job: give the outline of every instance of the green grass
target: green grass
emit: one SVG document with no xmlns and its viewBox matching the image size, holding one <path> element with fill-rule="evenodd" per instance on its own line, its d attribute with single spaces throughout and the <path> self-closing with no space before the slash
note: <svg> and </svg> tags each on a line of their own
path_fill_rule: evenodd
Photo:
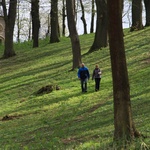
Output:
<svg viewBox="0 0 150 150">
<path fill-rule="evenodd" d="M 101 82 L 101 90 L 98 92 L 94 92 L 94 81 L 90 80 L 88 83 L 88 91 L 85 95 L 81 93 L 80 84 L 77 78 L 77 70 L 69 71 L 72 67 L 72 52 L 69 38 L 62 38 L 60 43 L 52 44 L 48 44 L 48 38 L 40 42 L 40 47 L 38 48 L 32 49 L 32 43 L 26 42 L 14 45 L 17 56 L 7 59 L 1 59 L 0 62 L 0 141 L 0 150 L 74 150 L 118 150 L 114 142 L 113 144 L 113 134 L 114 130 L 113 119 L 113 98 L 111 70 L 109 51 L 108 47 L 87 55 L 88 51 L 93 42 L 94 34 L 80 36 L 81 47 L 82 51 L 82 60 L 89 69 L 91 74 L 97 62 L 104 73 Z M 150 28 L 145 29 L 137 32 L 130 33 L 128 29 L 125 30 L 125 35 L 124 37 L 127 61 L 131 95 L 131 99 L 134 122 L 135 122 L 136 129 L 148 138 L 138 138 L 127 148 L 130 150 L 145 150 L 149 148 L 150 140 L 150 120 L 149 116 L 150 100 L 150 34 Z M 59 85 L 61 89 L 48 94 L 38 95 L 33 94 L 47 84 Z M 2 118 L 7 115 L 10 117 L 10 120 L 2 121 Z M 0 49 L 0 55 L 3 56 L 3 47 L 1 44 Z"/>
</svg>

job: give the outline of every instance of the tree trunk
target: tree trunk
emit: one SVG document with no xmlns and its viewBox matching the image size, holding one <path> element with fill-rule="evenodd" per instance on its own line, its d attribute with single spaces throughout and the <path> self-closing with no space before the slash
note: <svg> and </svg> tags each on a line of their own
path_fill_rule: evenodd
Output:
<svg viewBox="0 0 150 150">
<path fill-rule="evenodd" d="M 150 0 L 144 0 L 144 2 L 146 13 L 146 22 L 145 26 L 150 26 Z"/>
<path fill-rule="evenodd" d="M 33 44 L 33 48 L 40 46 L 39 45 L 39 40 L 38 42 L 39 38 L 39 30 L 40 26 L 39 11 L 39 0 L 32 0 L 31 3 L 31 8 L 32 22 L 32 34 Z"/>
<path fill-rule="evenodd" d="M 138 135 L 138 133 L 135 128 L 133 123 L 131 105 L 130 96 L 130 92 L 128 74 L 126 60 L 124 44 L 123 36 L 122 21 L 122 9 L 121 4 L 122 6 L 122 1 L 118 0 L 108 0 L 108 11 L 109 23 L 108 28 L 109 26 L 109 43 L 110 47 L 111 63 L 112 71 L 113 83 L 113 87 L 114 107 L 114 125 L 115 129 L 114 134 L 114 140 L 124 139 L 129 141 L 134 137 Z"/>
<path fill-rule="evenodd" d="M 31 30 L 32 20 L 31 11 L 30 14 L 29 23 L 28 36 L 28 41 L 32 40 L 31 39 Z"/>
<path fill-rule="evenodd" d="M 66 0 L 67 17 L 69 31 L 71 40 L 72 47 L 73 59 L 73 63 L 72 70 L 73 70 L 78 67 L 79 67 L 79 66 L 81 63 L 81 51 L 79 37 L 76 29 L 75 14 L 74 0 Z"/>
<path fill-rule="evenodd" d="M 50 43 L 53 43 L 60 42 L 59 37 L 59 31 L 58 16 L 58 0 L 51 0 L 51 14 L 50 12 L 51 18 L 51 32 L 50 39 Z"/>
<path fill-rule="evenodd" d="M 92 52 L 98 50 L 103 47 L 106 47 L 108 45 L 107 36 L 108 29 L 107 28 L 108 24 L 107 26 L 108 22 L 107 11 L 107 5 L 105 1 L 106 0 L 96 0 L 97 12 L 97 16 L 96 31 L 94 40 L 93 44 L 90 49 L 89 52 Z"/>
<path fill-rule="evenodd" d="M 66 29 L 65 20 L 66 15 L 65 12 L 65 0 L 63 0 L 63 4 L 62 13 L 62 35 L 65 36 L 65 27 Z"/>
<path fill-rule="evenodd" d="M 20 11 L 19 13 L 20 7 L 18 6 L 20 6 L 19 2 L 20 4 L 20 1 L 18 1 L 17 10 L 17 42 L 20 42 Z"/>
<path fill-rule="evenodd" d="M 142 18 L 142 0 L 132 0 L 132 25 L 130 29 L 131 32 L 136 30 L 140 30 L 143 29 Z"/>
<path fill-rule="evenodd" d="M 94 31 L 94 18 L 95 14 L 94 5 L 94 0 L 92 0 L 92 7 L 91 18 L 91 22 L 90 33 L 93 33 Z"/>
<path fill-rule="evenodd" d="M 13 35 L 15 22 L 16 16 L 16 12 L 17 0 L 10 1 L 9 4 L 9 9 L 7 12 L 6 4 L 5 0 L 2 0 L 2 5 L 4 14 L 5 26 L 5 44 L 4 53 L 3 57 L 6 58 L 8 58 L 16 55 L 13 47 Z M 8 16 L 7 14 L 8 11 Z"/>
<path fill-rule="evenodd" d="M 46 37 L 49 37 L 50 33 L 50 14 L 48 14 L 48 15 L 47 19 L 48 17 L 47 24 L 47 28 Z"/>
<path fill-rule="evenodd" d="M 85 17 L 84 6 L 82 2 L 82 0 L 80 0 L 81 10 L 82 8 L 82 14 L 81 19 L 83 23 L 84 30 L 84 34 L 87 34 L 87 25 Z"/>
</svg>

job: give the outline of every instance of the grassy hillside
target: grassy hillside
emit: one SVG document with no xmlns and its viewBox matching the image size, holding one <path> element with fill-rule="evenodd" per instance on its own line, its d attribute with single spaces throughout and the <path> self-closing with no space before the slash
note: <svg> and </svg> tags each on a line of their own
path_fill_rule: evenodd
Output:
<svg viewBox="0 0 150 150">
<path fill-rule="evenodd" d="M 112 83 L 110 62 L 109 49 L 105 48 L 90 54 L 87 53 L 93 41 L 94 34 L 80 36 L 83 61 L 92 73 L 96 63 L 100 65 L 103 75 L 101 82 L 101 88 L 99 92 L 94 92 L 94 82 L 90 79 L 88 83 L 88 92 L 84 94 L 81 92 L 79 80 L 77 78 L 77 70 L 73 71 L 69 71 L 72 65 L 72 57 L 70 39 L 68 38 L 62 38 L 60 43 L 52 44 L 47 44 L 49 40 L 40 41 L 40 48 L 32 49 L 32 44 L 27 42 L 15 45 L 17 56 L 7 59 L 1 59 L 0 62 L 0 141 L 0 150 L 56 150 L 108 150 L 117 149 L 113 141 L 113 134 L 114 130 L 113 119 L 113 104 Z M 136 129 L 148 138 L 138 138 L 126 149 L 135 150 L 143 150 L 149 147 L 150 141 L 150 88 L 150 28 L 146 28 L 146 29 L 136 32 L 129 33 L 127 29 L 125 32 L 125 44 L 128 69 L 131 93 L 131 99 L 134 122 L 135 122 Z M 49 84 L 57 85 L 61 88 L 48 94 L 35 95 L 35 93 L 41 88 Z M 3 51 L 3 45 L 0 48 L 0 54 L 2 57 Z"/>
</svg>

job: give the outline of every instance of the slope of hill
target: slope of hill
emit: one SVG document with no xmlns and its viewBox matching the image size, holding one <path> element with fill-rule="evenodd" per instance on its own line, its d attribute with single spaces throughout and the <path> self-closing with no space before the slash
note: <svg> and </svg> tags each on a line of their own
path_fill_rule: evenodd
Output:
<svg viewBox="0 0 150 150">
<path fill-rule="evenodd" d="M 77 70 L 70 71 L 72 64 L 72 57 L 70 39 L 68 38 L 62 38 L 60 43 L 52 44 L 47 44 L 49 40 L 40 41 L 40 47 L 35 49 L 31 49 L 31 43 L 28 42 L 15 45 L 17 56 L 7 59 L 1 59 L 0 62 L 0 143 L 0 150 L 6 149 L 21 150 L 19 149 L 40 150 L 70 150 L 74 149 L 79 150 L 96 150 L 103 149 L 101 150 L 116 149 L 115 145 L 113 142 L 113 133 L 114 129 L 113 122 L 113 102 L 111 70 L 109 51 L 108 47 L 92 53 L 90 54 L 87 53 L 93 41 L 94 35 L 92 34 L 80 36 L 82 55 L 82 60 L 92 73 L 96 63 L 98 63 L 103 73 L 101 84 L 101 88 L 99 92 L 94 92 L 94 82 L 90 79 L 88 83 L 88 92 L 84 94 L 81 92 L 79 80 L 77 78 Z M 144 135 L 148 138 L 140 138 L 135 140 L 133 144 L 129 146 L 129 149 L 140 149 L 142 150 L 148 148 L 150 141 L 150 121 L 149 117 L 150 99 L 150 34 L 150 28 L 146 28 L 146 29 L 136 32 L 131 33 L 125 30 L 125 44 L 127 61 L 131 93 L 131 98 L 133 115 L 136 128 Z M 61 90 L 54 90 L 50 93 L 46 94 L 34 94 L 40 89 L 47 85 L 59 86 Z M 4 54 L 2 45 L 0 48 L 0 55 Z"/>
</svg>

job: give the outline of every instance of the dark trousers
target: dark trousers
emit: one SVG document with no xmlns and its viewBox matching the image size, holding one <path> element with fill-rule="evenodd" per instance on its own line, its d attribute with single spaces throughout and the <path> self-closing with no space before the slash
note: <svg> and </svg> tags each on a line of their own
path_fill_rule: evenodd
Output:
<svg viewBox="0 0 150 150">
<path fill-rule="evenodd" d="M 95 90 L 99 90 L 100 88 L 100 84 L 101 78 L 95 78 Z"/>
<path fill-rule="evenodd" d="M 83 79 L 85 80 L 81 79 L 81 86 L 82 92 L 87 92 L 87 79 Z"/>
</svg>

